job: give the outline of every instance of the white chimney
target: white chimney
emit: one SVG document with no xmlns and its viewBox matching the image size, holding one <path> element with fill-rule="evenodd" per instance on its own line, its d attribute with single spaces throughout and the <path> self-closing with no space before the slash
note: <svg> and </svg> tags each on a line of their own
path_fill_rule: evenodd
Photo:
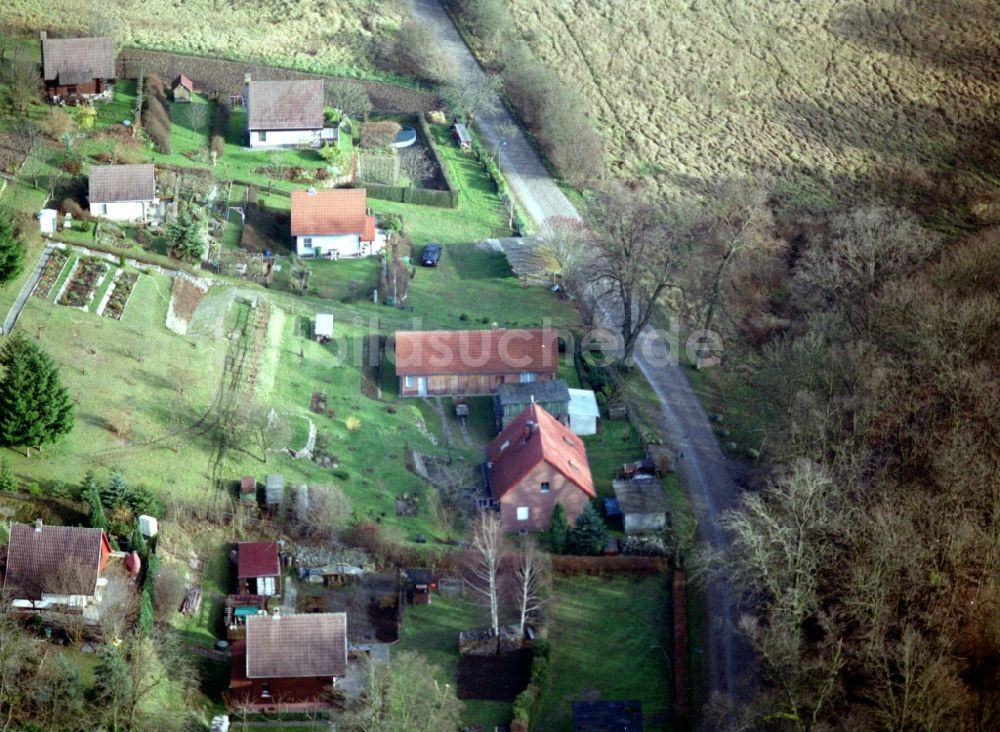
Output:
<svg viewBox="0 0 1000 732">
<path fill-rule="evenodd" d="M 35 520 L 35 526 L 34 531 L 37 533 L 41 532 L 42 526 L 43 528 L 43 522 L 41 518 Z"/>
<path fill-rule="evenodd" d="M 312 196 L 317 194 L 317 190 L 316 188 L 311 186 L 307 191 L 307 194 Z"/>
</svg>

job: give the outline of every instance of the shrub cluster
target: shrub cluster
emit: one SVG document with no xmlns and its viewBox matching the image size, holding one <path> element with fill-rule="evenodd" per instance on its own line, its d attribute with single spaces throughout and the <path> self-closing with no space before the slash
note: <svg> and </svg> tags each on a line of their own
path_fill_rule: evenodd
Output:
<svg viewBox="0 0 1000 732">
<path fill-rule="evenodd" d="M 165 88 L 162 80 L 154 74 L 147 74 L 143 80 L 143 102 L 142 125 L 157 151 L 162 154 L 169 154 L 171 150 L 170 125 Z"/>
<path fill-rule="evenodd" d="M 624 556 L 581 556 L 553 555 L 552 560 L 552 568 L 554 573 L 564 575 L 608 575 L 625 573 L 646 576 L 659 574 L 665 571 L 667 567 L 666 559 L 662 557 Z"/>
</svg>

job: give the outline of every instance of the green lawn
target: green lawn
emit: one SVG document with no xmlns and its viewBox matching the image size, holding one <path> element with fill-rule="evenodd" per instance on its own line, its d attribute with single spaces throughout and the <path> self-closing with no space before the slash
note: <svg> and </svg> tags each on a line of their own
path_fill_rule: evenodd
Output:
<svg viewBox="0 0 1000 732">
<path fill-rule="evenodd" d="M 583 437 L 592 474 L 599 498 L 613 496 L 612 481 L 623 463 L 641 459 L 645 456 L 639 436 L 628 420 L 611 421 L 603 417 L 599 421 L 597 434 Z"/>
<path fill-rule="evenodd" d="M 392 652 L 417 651 L 439 670 L 438 682 L 455 685 L 457 682 L 458 654 L 458 636 L 461 631 L 481 626 L 484 620 L 483 609 L 468 599 L 453 599 L 434 596 L 431 605 L 407 607 L 399 641 Z M 466 725 L 482 724 L 487 731 L 510 722 L 512 705 L 508 703 L 483 701 L 466 701 L 462 721 Z"/>
<path fill-rule="evenodd" d="M 536 706 L 531 729 L 541 732 L 569 732 L 572 728 L 571 702 L 582 698 L 613 700 L 638 699 L 642 704 L 646 730 L 669 730 L 663 721 L 657 722 L 668 710 L 669 678 L 666 621 L 670 598 L 663 576 L 640 579 L 627 578 L 572 577 L 555 579 L 555 598 L 549 610 L 551 619 L 549 637 L 551 644 L 549 681 Z"/>
</svg>

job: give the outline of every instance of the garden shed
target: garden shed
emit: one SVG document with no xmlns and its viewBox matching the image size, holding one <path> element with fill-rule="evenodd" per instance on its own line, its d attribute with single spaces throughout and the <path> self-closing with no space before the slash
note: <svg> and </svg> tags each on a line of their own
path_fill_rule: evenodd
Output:
<svg viewBox="0 0 1000 732">
<path fill-rule="evenodd" d="M 623 515 L 624 530 L 626 534 L 632 534 L 662 530 L 666 526 L 667 500 L 662 484 L 652 476 L 641 475 L 629 480 L 617 479 L 613 481 L 613 488 L 618 505 Z"/>
<path fill-rule="evenodd" d="M 568 424 L 573 433 L 579 436 L 596 435 L 598 419 L 600 415 L 599 408 L 594 391 L 583 389 L 569 389 Z"/>
<path fill-rule="evenodd" d="M 328 342 L 332 339 L 334 331 L 333 318 L 333 314 L 320 313 L 315 316 L 314 331 L 314 337 L 317 342 L 322 343 Z"/>
<path fill-rule="evenodd" d="M 456 139 L 463 150 L 470 150 L 472 146 L 472 138 L 466 125 L 461 123 L 456 123 L 454 126 L 454 130 Z"/>
<path fill-rule="evenodd" d="M 265 486 L 265 503 L 269 509 L 276 509 L 281 503 L 284 497 L 284 480 L 282 475 L 276 474 L 267 475 Z"/>
<path fill-rule="evenodd" d="M 254 502 L 257 498 L 257 480 L 252 476 L 244 476 L 240 482 L 240 500 L 244 502 Z"/>
<path fill-rule="evenodd" d="M 534 402 L 565 425 L 569 417 L 570 391 L 564 379 L 518 384 L 507 383 L 498 385 L 494 400 L 494 412 L 497 424 L 497 429 L 501 430 Z"/>
<path fill-rule="evenodd" d="M 180 74 L 172 83 L 171 87 L 173 100 L 175 102 L 190 102 L 193 92 L 193 82 L 185 74 Z"/>
</svg>

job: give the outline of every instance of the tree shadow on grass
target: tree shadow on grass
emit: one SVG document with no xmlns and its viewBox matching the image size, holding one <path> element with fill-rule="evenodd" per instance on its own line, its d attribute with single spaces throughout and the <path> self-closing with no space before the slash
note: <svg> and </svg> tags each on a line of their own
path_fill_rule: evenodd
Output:
<svg viewBox="0 0 1000 732">
<path fill-rule="evenodd" d="M 446 249 L 446 254 L 460 279 L 467 280 L 503 279 L 514 276 L 504 255 L 500 252 L 476 250 L 472 245 L 453 245 Z"/>
</svg>

